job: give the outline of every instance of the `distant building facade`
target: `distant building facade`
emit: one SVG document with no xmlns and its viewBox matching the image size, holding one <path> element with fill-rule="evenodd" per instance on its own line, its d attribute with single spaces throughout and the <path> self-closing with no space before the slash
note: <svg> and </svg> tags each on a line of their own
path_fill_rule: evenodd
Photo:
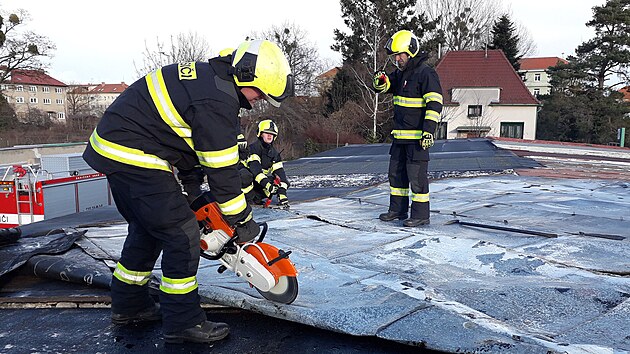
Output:
<svg viewBox="0 0 630 354">
<path fill-rule="evenodd" d="M 556 66 L 559 63 L 567 64 L 567 61 L 558 57 L 539 57 L 535 58 L 523 58 L 519 60 L 520 65 L 519 74 L 526 86 L 535 97 L 542 95 L 547 95 L 551 93 L 550 77 L 548 72 L 548 68 Z"/>
<path fill-rule="evenodd" d="M 91 110 L 97 112 L 104 112 L 114 101 L 128 86 L 124 81 L 118 84 L 107 84 L 103 82 L 101 84 L 95 85 L 87 85 L 89 88 L 87 94 L 89 97 L 89 105 Z"/>
<path fill-rule="evenodd" d="M 8 102 L 13 108 L 18 118 L 25 118 L 31 110 L 36 109 L 41 111 L 47 114 L 50 119 L 61 121 L 65 121 L 67 113 L 66 98 L 67 85 L 60 81 L 51 77 L 42 71 L 13 69 L 7 79 L 0 87 L 2 94 L 7 98 Z"/>
<path fill-rule="evenodd" d="M 498 50 L 478 51 L 450 51 L 442 58 L 436 67 L 442 85 L 444 106 L 438 128 L 437 139 L 465 138 L 491 136 L 525 139 L 535 139 L 536 133 L 537 109 L 540 103 L 529 91 L 511 65 L 502 51 Z"/>
</svg>

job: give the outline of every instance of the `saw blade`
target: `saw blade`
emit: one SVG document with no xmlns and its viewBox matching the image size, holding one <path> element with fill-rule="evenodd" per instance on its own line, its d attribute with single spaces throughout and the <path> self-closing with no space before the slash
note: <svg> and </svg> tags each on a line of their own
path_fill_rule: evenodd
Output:
<svg viewBox="0 0 630 354">
<path fill-rule="evenodd" d="M 280 276 L 276 285 L 268 291 L 266 292 L 257 289 L 260 294 L 265 298 L 271 301 L 287 304 L 291 304 L 296 298 L 298 294 L 298 282 L 296 277 L 292 276 Z"/>
</svg>

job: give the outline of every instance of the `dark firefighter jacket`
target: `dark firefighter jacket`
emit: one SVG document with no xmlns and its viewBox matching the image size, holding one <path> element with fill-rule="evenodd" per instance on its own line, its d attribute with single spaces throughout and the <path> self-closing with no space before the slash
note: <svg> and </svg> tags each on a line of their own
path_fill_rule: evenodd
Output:
<svg viewBox="0 0 630 354">
<path fill-rule="evenodd" d="M 394 126 L 391 134 L 395 143 L 411 143 L 418 144 L 423 132 L 435 133 L 442 109 L 442 90 L 438 76 L 434 69 L 426 65 L 427 54 L 422 52 L 417 56 L 411 59 L 403 70 L 396 70 L 388 75 L 390 80 L 390 87 L 387 93 L 393 93 L 394 115 Z"/>
<path fill-rule="evenodd" d="M 264 179 L 271 177 L 269 182 L 273 183 L 274 175 L 277 175 L 280 179 L 280 188 L 288 189 L 289 185 L 287 177 L 283 167 L 283 163 L 279 153 L 272 144 L 265 144 L 260 138 L 253 143 L 249 145 L 250 155 L 248 159 L 248 166 L 253 175 L 256 182 L 264 186 L 265 182 Z"/>
<path fill-rule="evenodd" d="M 251 105 L 240 91 L 229 73 L 230 57 L 212 58 L 209 62 L 194 62 L 168 65 L 138 80 L 125 90 L 108 108 L 94 131 L 84 154 L 85 161 L 97 171 L 107 174 L 122 171 L 141 173 L 147 168 L 172 172 L 172 165 L 180 170 L 192 170 L 199 165 L 203 167 L 213 194 L 222 212 L 231 224 L 249 217 L 251 210 L 241 192 L 237 167 L 238 157 L 237 136 L 239 129 L 238 113 L 241 107 L 250 109 Z"/>
</svg>

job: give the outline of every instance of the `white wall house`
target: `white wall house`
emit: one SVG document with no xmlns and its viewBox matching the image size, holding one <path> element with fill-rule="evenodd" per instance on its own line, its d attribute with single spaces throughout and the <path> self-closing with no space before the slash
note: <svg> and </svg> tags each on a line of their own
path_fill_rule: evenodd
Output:
<svg viewBox="0 0 630 354">
<path fill-rule="evenodd" d="M 491 136 L 527 139 L 535 139 L 538 102 L 528 90 L 503 53 L 497 49 L 486 51 L 453 51 L 446 54 L 436 67 L 441 81 L 444 99 L 444 105 L 438 135 L 439 139 L 446 139 Z"/>
</svg>

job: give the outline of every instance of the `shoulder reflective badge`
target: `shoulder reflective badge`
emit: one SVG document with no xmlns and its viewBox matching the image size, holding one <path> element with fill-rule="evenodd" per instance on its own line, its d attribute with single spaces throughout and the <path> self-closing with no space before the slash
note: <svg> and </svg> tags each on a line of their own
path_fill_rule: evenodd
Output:
<svg viewBox="0 0 630 354">
<path fill-rule="evenodd" d="M 195 62 L 188 62 L 184 63 L 179 63 L 178 66 L 178 70 L 179 80 L 193 80 L 197 79 L 196 71 L 195 66 Z"/>
</svg>

